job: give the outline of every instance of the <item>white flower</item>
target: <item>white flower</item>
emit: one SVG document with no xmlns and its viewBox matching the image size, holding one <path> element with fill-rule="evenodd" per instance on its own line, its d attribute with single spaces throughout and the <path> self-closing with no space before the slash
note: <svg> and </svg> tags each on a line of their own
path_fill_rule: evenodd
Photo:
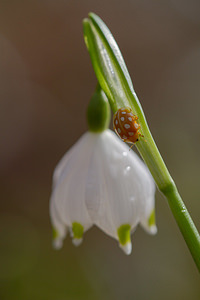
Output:
<svg viewBox="0 0 200 300">
<path fill-rule="evenodd" d="M 60 248 L 68 229 L 72 237 L 74 245 L 78 245 L 82 242 L 83 233 L 93 225 L 97 226 L 110 236 L 118 240 L 120 246 L 127 255 L 131 253 L 132 248 L 130 235 L 136 228 L 139 222 L 151 235 L 157 232 L 154 215 L 155 187 L 154 182 L 147 168 L 137 155 L 109 129 L 99 133 L 86 132 L 81 138 L 65 155 L 58 164 L 54 172 L 53 181 L 53 189 L 50 204 L 50 211 L 51 219 L 54 230 L 54 244 L 55 248 Z"/>
</svg>

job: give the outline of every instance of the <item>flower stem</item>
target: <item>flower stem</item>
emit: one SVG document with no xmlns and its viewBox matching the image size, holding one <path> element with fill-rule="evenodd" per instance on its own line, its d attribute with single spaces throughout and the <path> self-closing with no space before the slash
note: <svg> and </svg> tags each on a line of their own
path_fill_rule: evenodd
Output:
<svg viewBox="0 0 200 300">
<path fill-rule="evenodd" d="M 200 271 L 200 238 L 199 234 L 187 209 L 175 185 L 172 186 L 168 188 L 164 193 L 168 201 L 168 203 L 183 236 L 186 242 L 195 262 L 199 271 Z"/>
<path fill-rule="evenodd" d="M 178 192 L 175 184 L 169 173 L 165 164 L 150 133 L 151 132 L 146 131 L 146 135 L 144 139 L 138 142 L 136 145 L 140 153 L 147 165 L 159 189 L 167 199 L 168 203 L 176 221 L 185 240 L 199 270 L 200 272 L 200 238 L 199 234 L 187 209 Z"/>
<path fill-rule="evenodd" d="M 157 185 L 159 189 L 167 199 L 170 208 L 190 251 L 199 271 L 200 271 L 200 236 L 186 207 L 183 201 L 171 176 L 170 175 L 164 162 L 149 131 L 147 136 L 136 144 L 137 148 L 147 165 L 152 174 Z"/>
</svg>

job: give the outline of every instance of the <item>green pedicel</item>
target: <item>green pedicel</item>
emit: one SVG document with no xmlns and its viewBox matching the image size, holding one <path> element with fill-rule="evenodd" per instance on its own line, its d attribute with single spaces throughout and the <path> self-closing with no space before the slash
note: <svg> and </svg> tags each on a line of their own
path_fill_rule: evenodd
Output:
<svg viewBox="0 0 200 300">
<path fill-rule="evenodd" d="M 89 131 L 97 133 L 101 132 L 105 130 L 109 127 L 110 119 L 110 106 L 107 98 L 105 94 L 102 90 L 99 85 L 98 85 L 94 94 L 92 97 L 88 106 L 87 113 L 87 119 L 88 123 Z"/>
</svg>

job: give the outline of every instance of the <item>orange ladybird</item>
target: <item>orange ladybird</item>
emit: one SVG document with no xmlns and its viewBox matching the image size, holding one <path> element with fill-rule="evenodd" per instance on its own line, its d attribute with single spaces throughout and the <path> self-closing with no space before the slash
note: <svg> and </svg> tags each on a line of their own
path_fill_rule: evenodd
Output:
<svg viewBox="0 0 200 300">
<path fill-rule="evenodd" d="M 137 123 L 138 117 L 133 114 L 131 109 L 128 107 L 124 108 L 120 108 L 114 115 L 113 120 L 113 126 L 115 131 L 118 135 L 124 142 L 133 143 L 133 144 L 137 142 L 140 136 L 142 136 L 139 131 L 140 127 L 141 126 Z"/>
</svg>

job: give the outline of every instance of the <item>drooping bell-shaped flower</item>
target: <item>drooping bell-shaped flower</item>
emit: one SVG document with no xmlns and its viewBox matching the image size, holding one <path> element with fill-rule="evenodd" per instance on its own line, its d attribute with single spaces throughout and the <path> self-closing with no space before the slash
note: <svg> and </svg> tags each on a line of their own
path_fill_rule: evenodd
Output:
<svg viewBox="0 0 200 300">
<path fill-rule="evenodd" d="M 58 164 L 54 172 L 53 181 L 53 187 L 50 205 L 50 211 L 51 219 L 54 230 L 54 246 L 59 249 L 68 230 L 73 238 L 73 243 L 78 246 L 81 242 L 83 237 L 83 233 L 89 229 L 92 225 L 96 225 L 108 235 L 118 240 L 120 246 L 127 254 L 131 254 L 131 234 L 136 228 L 139 223 L 151 234 L 156 234 L 154 207 L 155 187 L 154 182 L 147 168 L 137 155 L 122 141 L 110 130 L 105 128 L 108 126 L 109 106 L 104 93 L 98 89 L 93 97 L 88 110 L 88 119 L 90 131 L 84 134 L 80 139 L 65 155 Z"/>
</svg>

